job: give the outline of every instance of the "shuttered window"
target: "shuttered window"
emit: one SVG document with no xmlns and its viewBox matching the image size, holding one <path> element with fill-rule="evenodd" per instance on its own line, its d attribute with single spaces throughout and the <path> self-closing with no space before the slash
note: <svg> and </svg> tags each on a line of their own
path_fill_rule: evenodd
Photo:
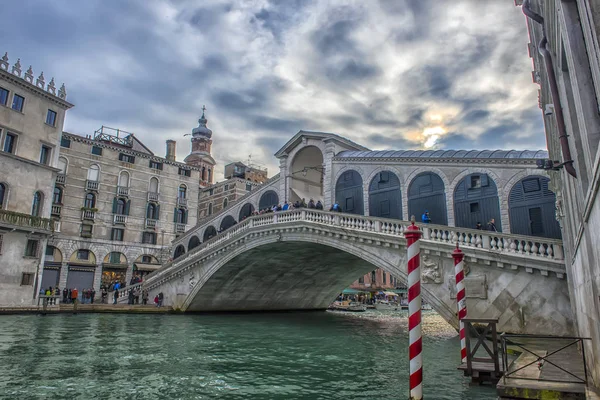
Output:
<svg viewBox="0 0 600 400">
<path fill-rule="evenodd" d="M 540 183 L 539 179 L 535 178 L 533 179 L 527 179 L 522 181 L 523 189 L 525 193 L 535 192 L 541 190 Z"/>
</svg>

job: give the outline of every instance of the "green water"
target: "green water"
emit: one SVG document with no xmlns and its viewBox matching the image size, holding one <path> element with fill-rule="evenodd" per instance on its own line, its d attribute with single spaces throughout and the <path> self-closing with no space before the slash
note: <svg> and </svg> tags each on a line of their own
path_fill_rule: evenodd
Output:
<svg viewBox="0 0 600 400">
<path fill-rule="evenodd" d="M 43 316 L 1 316 L 0 321 L 0 399 L 312 399 L 408 399 L 407 314 L 386 314 L 373 311 L 351 314 L 330 312 L 226 315 L 131 315 L 91 314 Z M 436 313 L 424 313 L 424 393 L 426 399 L 460 399 L 479 400 L 496 398 L 494 389 L 469 386 L 456 367 L 459 360 L 459 343 L 455 332 Z"/>
</svg>

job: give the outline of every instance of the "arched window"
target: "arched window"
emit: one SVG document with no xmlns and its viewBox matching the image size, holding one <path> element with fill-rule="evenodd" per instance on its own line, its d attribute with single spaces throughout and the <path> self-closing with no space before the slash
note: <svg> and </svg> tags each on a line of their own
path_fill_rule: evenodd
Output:
<svg viewBox="0 0 600 400">
<path fill-rule="evenodd" d="M 7 187 L 4 183 L 0 183 L 0 209 L 5 208 L 7 197 Z"/>
<path fill-rule="evenodd" d="M 207 181 L 210 182 L 212 182 L 212 172 L 210 168 L 208 170 L 208 177 Z"/>
<path fill-rule="evenodd" d="M 184 199 L 186 198 L 186 193 L 187 189 L 185 185 L 180 185 L 178 192 L 178 197 Z"/>
<path fill-rule="evenodd" d="M 31 215 L 34 216 L 38 217 L 41 215 L 42 209 L 43 200 L 43 196 L 42 192 L 38 191 L 34 193 L 33 201 Z"/>
<path fill-rule="evenodd" d="M 159 193 L 159 182 L 158 178 L 154 177 L 153 176 L 150 180 L 149 188 L 149 192 L 154 193 Z"/>
<path fill-rule="evenodd" d="M 60 173 L 62 174 L 66 174 L 66 171 L 68 162 L 66 158 L 61 156 L 58 161 L 58 168 L 60 169 Z"/>
<path fill-rule="evenodd" d="M 201 178 L 204 182 L 206 179 L 206 167 L 202 167 L 202 173 L 201 171 L 202 175 Z"/>
<path fill-rule="evenodd" d="M 157 220 L 158 218 L 158 207 L 157 205 L 153 203 L 149 203 L 147 207 L 147 213 L 146 217 L 149 219 Z"/>
<path fill-rule="evenodd" d="M 87 193 L 85 199 L 84 207 L 86 208 L 90 208 L 90 209 L 95 207 L 95 195 L 92 193 Z"/>
<path fill-rule="evenodd" d="M 186 214 L 184 209 L 180 208 L 178 208 L 176 212 L 176 223 L 184 224 L 186 223 L 185 218 Z"/>
<path fill-rule="evenodd" d="M 93 166 L 92 164 L 88 170 L 88 174 L 87 179 L 90 181 L 98 181 L 99 177 L 99 170 L 100 170 L 99 166 L 94 164 Z"/>
<path fill-rule="evenodd" d="M 211 203 L 209 203 L 208 208 L 208 215 L 212 215 L 213 211 L 213 204 Z"/>
<path fill-rule="evenodd" d="M 130 179 L 129 173 L 126 171 L 121 171 L 119 175 L 118 186 L 123 187 L 129 187 L 129 183 Z"/>
<path fill-rule="evenodd" d="M 62 204 L 62 189 L 58 187 L 56 187 L 54 188 L 53 199 L 53 203 L 56 204 Z"/>
<path fill-rule="evenodd" d="M 226 197 L 223 202 L 223 208 L 226 208 L 228 204 L 228 200 Z"/>
<path fill-rule="evenodd" d="M 126 213 L 125 211 L 126 207 L 126 203 L 124 199 L 119 198 L 117 201 L 116 206 L 116 214 L 123 215 L 127 214 Z"/>
</svg>

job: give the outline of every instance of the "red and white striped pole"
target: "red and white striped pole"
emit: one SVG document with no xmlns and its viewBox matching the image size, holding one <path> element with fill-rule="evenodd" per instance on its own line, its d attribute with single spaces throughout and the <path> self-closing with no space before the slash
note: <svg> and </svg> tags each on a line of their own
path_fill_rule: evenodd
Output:
<svg viewBox="0 0 600 400">
<path fill-rule="evenodd" d="M 421 306 L 422 308 L 421 293 L 420 247 L 419 239 L 421 238 L 422 233 L 416 225 L 414 224 L 414 216 L 411 218 L 412 224 L 405 230 L 404 235 L 407 241 L 408 286 L 409 316 L 409 366 L 410 400 L 421 400 L 423 397 L 422 381 L 423 377 L 422 368 L 423 364 L 422 355 Z"/>
<path fill-rule="evenodd" d="M 467 315 L 464 280 L 464 265 L 463 261 L 464 257 L 464 253 L 459 249 L 458 242 L 456 248 L 452 254 L 455 266 L 456 291 L 458 309 L 459 327 L 459 332 L 461 347 L 461 362 L 466 363 L 467 353 L 465 335 L 465 329 L 463 320 Z"/>
</svg>

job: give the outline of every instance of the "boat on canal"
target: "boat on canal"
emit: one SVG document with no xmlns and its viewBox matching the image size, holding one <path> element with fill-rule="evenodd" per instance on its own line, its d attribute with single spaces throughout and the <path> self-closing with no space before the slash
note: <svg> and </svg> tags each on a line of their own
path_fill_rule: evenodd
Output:
<svg viewBox="0 0 600 400">
<path fill-rule="evenodd" d="M 344 301 L 334 301 L 329 307 L 330 310 L 343 311 L 358 312 L 362 312 L 366 311 L 367 307 L 363 304 L 358 302 Z"/>
</svg>

